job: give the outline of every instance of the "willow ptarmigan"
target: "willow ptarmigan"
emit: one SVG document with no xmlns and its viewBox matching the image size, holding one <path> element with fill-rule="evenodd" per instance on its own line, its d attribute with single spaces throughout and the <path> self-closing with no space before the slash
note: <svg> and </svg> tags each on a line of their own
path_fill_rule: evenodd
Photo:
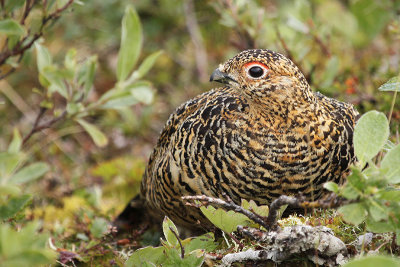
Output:
<svg viewBox="0 0 400 267">
<path fill-rule="evenodd" d="M 154 150 L 150 157 L 141 185 L 141 199 L 150 212 L 168 215 L 175 223 L 191 228 L 209 223 L 199 209 L 185 205 L 181 197 L 191 195 L 204 195 L 222 198 L 225 193 L 236 203 L 240 203 L 242 198 L 266 205 L 281 195 L 295 195 L 300 193 L 308 199 L 318 199 L 323 193 L 323 184 L 328 181 L 340 182 L 349 173 L 349 165 L 354 161 L 353 144 L 353 130 L 358 113 L 353 106 L 311 91 L 310 87 L 302 73 L 295 64 L 281 54 L 268 50 L 256 49 L 243 51 L 217 68 L 212 74 L 210 80 L 222 83 L 224 87 L 217 88 L 202 94 L 181 105 L 169 118 Z"/>
</svg>

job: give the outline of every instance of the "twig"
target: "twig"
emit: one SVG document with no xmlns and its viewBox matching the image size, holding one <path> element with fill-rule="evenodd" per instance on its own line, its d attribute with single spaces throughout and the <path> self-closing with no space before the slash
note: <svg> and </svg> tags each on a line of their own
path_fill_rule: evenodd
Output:
<svg viewBox="0 0 400 267">
<path fill-rule="evenodd" d="M 25 52 L 27 50 L 32 47 L 32 46 L 44 33 L 44 29 L 47 25 L 49 21 L 58 19 L 63 11 L 67 9 L 75 0 L 69 0 L 65 5 L 59 8 L 49 15 L 42 18 L 42 21 L 39 30 L 31 37 L 32 39 L 28 43 L 24 43 L 28 40 L 30 33 L 29 29 L 26 36 L 19 40 L 12 50 L 7 49 L 0 54 L 0 66 L 4 64 L 8 58 L 18 55 L 20 55 L 20 60 Z M 23 24 L 31 11 L 34 5 L 36 4 L 36 0 L 32 2 L 32 6 L 28 4 L 32 1 L 27 1 L 21 21 L 21 24 Z M 1 75 L 0 79 L 3 79 L 15 71 L 15 68 L 11 68 L 9 71 Z M 7 42 L 4 46 L 7 47 Z M 45 5 L 45 1 L 43 4 Z"/>
<path fill-rule="evenodd" d="M 232 233 L 228 233 L 228 236 L 233 240 L 234 240 L 235 243 L 239 245 L 240 252 L 244 247 L 244 246 Z"/>
<path fill-rule="evenodd" d="M 194 8 L 193 0 L 186 0 L 183 5 L 184 7 L 184 12 L 186 24 L 188 30 L 192 41 L 194 45 L 195 51 L 194 51 L 196 59 L 197 69 L 200 79 L 204 81 L 208 79 L 207 70 L 208 66 L 207 57 L 207 53 L 205 52 L 204 43 L 198 24 Z"/>
<path fill-rule="evenodd" d="M 25 21 L 30 13 L 33 7 L 34 7 L 38 0 L 27 0 L 25 6 L 24 12 L 22 17 L 20 21 L 20 24 L 23 25 L 25 24 Z"/>
<path fill-rule="evenodd" d="M 181 257 L 183 260 L 185 252 L 179 237 L 178 235 L 172 227 L 169 227 L 169 228 L 171 231 L 175 236 L 178 241 L 179 244 L 181 249 Z"/>
<path fill-rule="evenodd" d="M 284 205 L 288 205 L 292 207 L 299 208 L 301 207 L 301 199 L 296 198 L 283 195 L 278 198 L 274 200 L 271 204 L 269 208 L 269 212 L 268 216 L 266 220 L 267 229 L 275 229 L 277 224 L 277 217 L 279 209 Z"/>
<path fill-rule="evenodd" d="M 275 29 L 278 39 L 282 46 L 287 56 L 300 70 L 305 76 L 308 82 L 310 82 L 310 76 L 307 72 L 306 73 L 302 67 L 302 65 L 298 63 L 294 56 L 292 52 L 289 48 L 286 42 L 282 36 L 277 25 L 275 25 Z"/>
<path fill-rule="evenodd" d="M 23 139 L 22 145 L 26 144 L 26 143 L 32 136 L 34 134 L 42 130 L 49 128 L 54 124 L 65 118 L 67 114 L 67 112 L 65 109 L 63 112 L 60 116 L 54 118 L 40 125 L 39 126 L 39 122 L 43 116 L 46 110 L 47 109 L 41 108 L 36 119 L 34 124 L 31 130 Z"/>
<path fill-rule="evenodd" d="M 268 217 L 264 217 L 245 209 L 242 207 L 236 204 L 231 200 L 225 201 L 219 198 L 209 197 L 204 195 L 198 196 L 185 196 L 181 198 L 184 200 L 197 200 L 203 202 L 205 202 L 200 205 L 189 203 L 185 204 L 189 206 L 200 207 L 200 206 L 210 204 L 221 207 L 227 210 L 232 210 L 245 215 L 250 219 L 262 226 L 268 230 L 275 230 L 277 227 L 277 217 L 279 209 L 284 205 L 288 205 L 293 208 L 305 208 L 303 209 L 321 208 L 326 209 L 331 208 L 335 208 L 343 205 L 357 202 L 357 200 L 349 200 L 342 198 L 337 197 L 333 192 L 325 198 L 317 201 L 304 201 L 304 197 L 291 197 L 283 195 L 276 199 L 272 202 L 269 208 L 269 212 Z"/>
<path fill-rule="evenodd" d="M 328 57 L 329 59 L 332 55 L 328 47 L 329 46 L 326 46 L 319 36 L 316 34 L 312 34 L 312 36 L 314 40 L 320 47 L 324 55 Z"/>
<path fill-rule="evenodd" d="M 183 196 L 182 199 L 187 200 L 198 200 L 202 202 L 205 202 L 205 204 L 213 204 L 217 206 L 219 206 L 227 210 L 232 210 L 245 215 L 246 216 L 250 219 L 264 227 L 268 229 L 268 227 L 266 223 L 259 216 L 248 210 L 247 210 L 240 206 L 234 203 L 233 201 L 227 202 L 218 198 L 209 197 L 204 195 L 200 195 L 202 196 Z M 186 205 L 191 206 L 199 207 L 200 206 L 192 203 L 186 203 Z"/>
<path fill-rule="evenodd" d="M 257 47 L 255 38 L 252 37 L 246 28 L 243 22 L 243 20 L 239 17 L 238 12 L 238 7 L 233 1 L 229 0 L 225 0 L 224 3 L 227 8 L 231 11 L 231 16 L 234 20 L 237 26 L 233 28 L 241 38 L 245 41 L 244 45 L 235 41 L 234 44 L 235 45 L 240 49 L 242 50 L 244 49 L 255 48 Z"/>
</svg>

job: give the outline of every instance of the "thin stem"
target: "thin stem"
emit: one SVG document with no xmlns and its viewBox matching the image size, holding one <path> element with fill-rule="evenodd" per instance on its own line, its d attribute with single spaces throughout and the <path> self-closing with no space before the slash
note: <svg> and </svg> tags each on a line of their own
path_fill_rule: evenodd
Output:
<svg viewBox="0 0 400 267">
<path fill-rule="evenodd" d="M 393 99 L 391 104 L 391 108 L 389 113 L 389 117 L 388 120 L 390 126 L 390 124 L 394 108 L 397 95 L 397 89 L 394 93 Z"/>
<path fill-rule="evenodd" d="M 173 234 L 174 234 L 178 241 L 181 249 L 181 256 L 182 260 L 184 258 L 184 254 L 185 254 L 184 248 L 181 243 L 180 239 L 178 235 L 171 226 L 170 228 L 169 226 L 169 228 Z"/>
<path fill-rule="evenodd" d="M 394 108 L 397 95 L 397 89 L 394 93 L 393 99 L 391 104 L 390 113 L 389 111 L 388 122 L 390 128 L 390 124 Z M 383 156 L 383 152 L 381 151 L 380 150 L 379 154 L 376 159 L 377 162 L 375 163 L 379 164 L 381 161 Z"/>
<path fill-rule="evenodd" d="M 46 110 L 47 109 L 42 108 L 41 109 L 30 132 L 25 136 L 23 140 L 22 145 L 26 144 L 27 141 L 36 133 L 42 130 L 49 128 L 54 124 L 63 119 L 67 116 L 67 112 L 65 109 L 61 115 L 50 120 L 40 125 L 39 124 L 40 121 Z"/>
</svg>

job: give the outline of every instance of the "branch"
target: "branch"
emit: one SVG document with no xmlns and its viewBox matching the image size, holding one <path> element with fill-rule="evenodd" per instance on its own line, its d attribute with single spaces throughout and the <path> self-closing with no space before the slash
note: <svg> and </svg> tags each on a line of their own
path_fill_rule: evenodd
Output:
<svg viewBox="0 0 400 267">
<path fill-rule="evenodd" d="M 184 7 L 184 12 L 186 23 L 186 25 L 195 48 L 195 53 L 197 69 L 198 73 L 200 77 L 200 80 L 205 81 L 203 80 L 208 80 L 207 70 L 208 66 L 207 58 L 207 54 L 204 47 L 204 43 L 198 24 L 194 8 L 193 0 L 186 0 L 183 5 Z"/>
<path fill-rule="evenodd" d="M 277 217 L 279 209 L 284 205 L 287 205 L 293 208 L 305 208 L 303 209 L 321 208 L 325 209 L 332 208 L 336 208 L 340 206 L 357 202 L 357 200 L 349 200 L 337 197 L 333 192 L 323 199 L 316 201 L 308 202 L 310 201 L 304 201 L 304 197 L 292 197 L 283 195 L 273 201 L 269 207 L 269 212 L 268 217 L 264 217 L 245 209 L 239 205 L 235 204 L 232 200 L 228 199 L 227 201 L 218 198 L 210 197 L 204 195 L 196 196 L 185 196 L 181 198 L 184 200 L 196 200 L 204 202 L 200 205 L 192 203 L 185 203 L 189 206 L 199 207 L 211 204 L 211 205 L 221 207 L 227 210 L 231 210 L 243 214 L 256 223 L 268 230 L 277 230 Z"/>
<path fill-rule="evenodd" d="M 307 80 L 310 84 L 311 80 L 310 78 L 311 78 L 309 73 L 305 72 L 301 64 L 298 63 L 293 54 L 286 43 L 286 42 L 281 35 L 281 34 L 277 25 L 275 25 L 275 29 L 277 36 L 277 37 L 283 48 L 287 56 L 300 70 L 305 76 Z"/>
<path fill-rule="evenodd" d="M 28 140 L 36 133 L 42 130 L 49 128 L 54 124 L 60 121 L 66 117 L 67 113 L 67 112 L 65 109 L 63 112 L 60 116 L 54 118 L 40 125 L 39 124 L 39 123 L 47 109 L 42 107 L 41 107 L 39 112 L 36 118 L 33 126 L 31 130 L 23 139 L 22 145 L 25 145 Z"/>
<path fill-rule="evenodd" d="M 270 206 L 268 216 L 266 220 L 267 229 L 276 229 L 277 223 L 277 218 L 278 212 L 281 207 L 285 205 L 288 205 L 295 208 L 301 208 L 301 199 L 296 198 L 283 195 L 273 201 Z"/>
<path fill-rule="evenodd" d="M 169 227 L 169 228 L 171 231 L 175 236 L 178 241 L 179 244 L 181 249 L 181 259 L 185 258 L 184 257 L 185 252 L 184 247 L 183 247 L 180 239 L 178 235 L 172 227 Z"/>
<path fill-rule="evenodd" d="M 305 255 L 317 265 L 330 266 L 334 266 L 340 264 L 344 264 L 347 260 L 347 252 L 346 245 L 338 238 L 334 236 L 332 230 L 326 227 L 313 227 L 306 225 L 297 225 L 274 231 L 264 232 L 258 229 L 250 228 L 238 227 L 239 232 L 251 237 L 260 243 L 261 250 L 256 250 L 250 249 L 246 251 L 237 253 L 232 253 L 225 255 L 222 259 L 222 266 L 231 266 L 234 262 L 255 261 L 262 261 L 271 260 L 277 263 L 284 261 L 299 255 Z"/>
<path fill-rule="evenodd" d="M 210 204 L 221 207 L 227 210 L 232 210 L 237 212 L 243 214 L 255 222 L 264 227 L 268 230 L 268 227 L 264 220 L 261 219 L 261 216 L 257 215 L 251 211 L 247 210 L 231 201 L 227 202 L 218 198 L 208 197 L 204 195 L 200 195 L 202 196 L 183 196 L 182 199 L 185 200 L 198 200 L 205 203 L 203 205 L 207 205 Z M 191 203 L 186 203 L 186 205 L 191 206 L 197 207 L 202 206 Z"/>
<path fill-rule="evenodd" d="M 40 26 L 39 31 L 32 35 L 32 39 L 28 43 L 24 44 L 28 39 L 30 34 L 30 30 L 29 29 L 27 35 L 22 38 L 13 48 L 12 50 L 7 49 L 0 54 L 0 66 L 5 64 L 8 58 L 19 55 L 21 59 L 26 50 L 30 49 L 35 42 L 41 37 L 43 36 L 44 32 L 43 32 L 49 21 L 56 20 L 60 17 L 62 12 L 66 10 L 75 0 L 69 0 L 65 5 L 60 8 L 56 9 L 54 12 L 49 15 L 42 18 L 42 21 Z M 30 12 L 31 12 L 34 5 L 36 4 L 37 0 L 34 0 L 30 6 L 31 1 L 27 1 L 26 4 L 23 15 L 20 22 L 23 25 Z M 1 75 L 0 80 L 6 77 L 15 71 L 15 68 L 11 68 L 9 71 Z M 4 47 L 7 47 L 7 41 Z"/>
</svg>

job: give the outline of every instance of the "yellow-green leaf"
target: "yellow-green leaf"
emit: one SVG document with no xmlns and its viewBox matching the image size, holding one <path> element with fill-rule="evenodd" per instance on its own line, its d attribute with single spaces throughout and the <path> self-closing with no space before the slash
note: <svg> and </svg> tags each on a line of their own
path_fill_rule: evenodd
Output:
<svg viewBox="0 0 400 267">
<path fill-rule="evenodd" d="M 0 33 L 7 35 L 13 35 L 22 36 L 25 32 L 24 28 L 17 22 L 15 20 L 9 19 L 5 19 L 0 21 Z"/>
<path fill-rule="evenodd" d="M 400 265 L 400 260 L 389 256 L 378 255 L 376 256 L 369 256 L 357 259 L 354 259 L 343 266 L 344 267 L 376 267 L 380 266 L 389 267 L 399 267 Z"/>
<path fill-rule="evenodd" d="M 47 48 L 41 45 L 36 42 L 35 45 L 37 56 L 37 65 L 40 73 L 42 73 L 45 67 L 47 67 L 51 65 L 52 63 L 52 58 L 50 53 Z"/>
<path fill-rule="evenodd" d="M 367 162 L 373 158 L 382 148 L 386 142 L 388 138 L 389 134 L 389 125 L 388 121 L 386 117 L 383 113 L 376 111 L 369 111 L 362 116 L 358 121 L 355 128 L 354 133 L 354 147 L 355 153 L 362 166 Z"/>
<path fill-rule="evenodd" d="M 87 132 L 91 137 L 94 142 L 97 146 L 102 147 L 106 146 L 108 144 L 108 140 L 106 136 L 94 125 L 87 122 L 81 119 L 78 119 L 77 121 Z"/>
<path fill-rule="evenodd" d="M 172 221 L 166 216 L 165 215 L 162 226 L 163 230 L 164 236 L 166 239 L 166 240 L 171 247 L 174 247 L 178 245 L 179 243 L 177 238 L 174 234 L 179 235 L 178 231 L 176 227 Z M 172 232 L 173 230 L 175 233 L 175 234 Z"/>
<path fill-rule="evenodd" d="M 392 149 L 386 154 L 381 163 L 381 169 L 390 183 L 395 184 L 400 183 L 400 145 L 397 145 L 396 147 Z"/>
<path fill-rule="evenodd" d="M 354 204 L 349 204 L 341 207 L 337 210 L 343 216 L 344 220 L 355 225 L 357 225 L 364 221 L 367 215 L 367 212 L 364 206 L 360 203 L 352 203 Z"/>
<path fill-rule="evenodd" d="M 121 44 L 118 56 L 117 71 L 117 77 L 118 81 L 124 81 L 132 70 L 136 63 L 139 57 L 141 51 L 142 45 L 142 30 L 140 20 L 136 11 L 132 6 L 128 6 L 125 11 L 125 14 L 122 20 Z"/>
<path fill-rule="evenodd" d="M 11 153 L 18 153 L 20 150 L 22 143 L 22 139 L 20 134 L 17 128 L 14 128 L 13 138 L 8 148 L 8 152 Z"/>
<path fill-rule="evenodd" d="M 37 162 L 29 165 L 23 168 L 16 173 L 10 178 L 10 182 L 14 184 L 20 184 L 35 180 L 39 178 L 45 174 L 49 169 L 49 167 L 47 163 L 41 162 Z"/>
<path fill-rule="evenodd" d="M 200 208 L 202 212 L 207 218 L 209 220 L 216 226 L 225 232 L 230 233 L 237 230 L 237 226 L 240 225 L 248 225 L 250 224 L 250 220 L 244 215 L 233 211 L 224 211 L 226 210 L 220 208 L 216 209 L 214 207 L 210 206 L 204 207 L 204 206 Z"/>
<path fill-rule="evenodd" d="M 146 58 L 139 67 L 137 71 L 134 72 L 135 76 L 135 80 L 142 78 L 143 76 L 147 74 L 150 69 L 151 69 L 158 58 L 163 52 L 164 51 L 158 51 L 152 54 L 147 57 Z"/>
<path fill-rule="evenodd" d="M 400 92 L 400 76 L 396 76 L 390 79 L 385 83 L 378 88 L 378 90 L 383 91 L 395 91 Z"/>
</svg>

